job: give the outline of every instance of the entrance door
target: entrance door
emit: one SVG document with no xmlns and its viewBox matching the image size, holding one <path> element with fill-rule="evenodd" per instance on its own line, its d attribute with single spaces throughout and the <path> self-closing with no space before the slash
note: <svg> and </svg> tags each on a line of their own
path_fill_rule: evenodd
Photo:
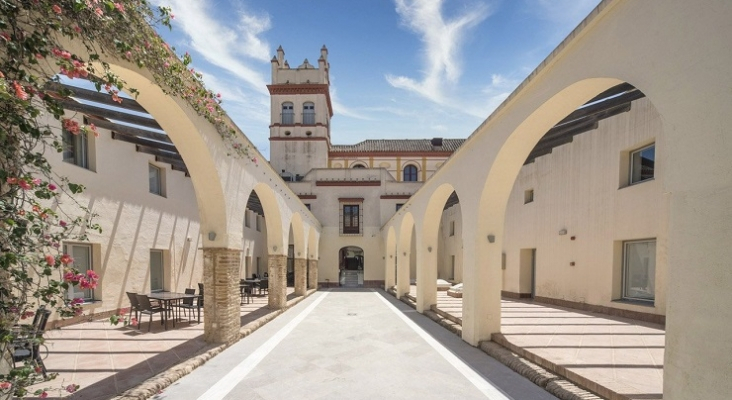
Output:
<svg viewBox="0 0 732 400">
<path fill-rule="evenodd" d="M 352 246 L 349 246 L 339 249 L 339 285 L 343 287 L 363 287 L 364 265 L 364 252 L 360 247 Z"/>
</svg>

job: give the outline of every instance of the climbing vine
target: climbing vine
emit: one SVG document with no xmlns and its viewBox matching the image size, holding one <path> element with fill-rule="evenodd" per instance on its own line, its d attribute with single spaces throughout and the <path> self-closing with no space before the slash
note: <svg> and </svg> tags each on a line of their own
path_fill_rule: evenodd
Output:
<svg viewBox="0 0 732 400">
<path fill-rule="evenodd" d="M 152 7 L 147 0 L 0 0 L 0 343 L 3 356 L 0 360 L 0 393 L 22 397 L 31 394 L 46 398 L 48 389 L 39 389 L 30 394 L 27 387 L 55 377 L 43 377 L 39 366 L 32 361 L 14 367 L 8 355 L 18 324 L 34 316 L 35 309 L 42 305 L 53 308 L 64 318 L 83 313 L 82 300 L 68 298 L 70 288 L 93 289 L 99 278 L 93 271 L 77 271 L 72 258 L 62 250 L 64 241 L 85 239 L 90 230 L 101 231 L 89 210 L 73 200 L 85 188 L 54 173 L 46 157 L 63 150 L 62 129 L 73 135 L 98 135 L 94 124 L 82 124 L 65 117 L 62 101 L 72 95 L 71 91 L 53 83 L 82 79 L 90 81 L 97 89 L 119 103 L 125 101 L 120 90 L 134 96 L 139 93 L 113 72 L 108 60 L 131 63 L 150 72 L 157 83 L 167 94 L 185 99 L 195 113 L 205 118 L 216 127 L 233 155 L 248 158 L 248 148 L 240 144 L 237 131 L 226 121 L 219 95 L 205 89 L 201 75 L 191 68 L 191 57 L 187 54 L 179 56 L 156 34 L 155 28 L 170 28 L 173 15 L 168 7 Z M 72 384 L 61 389 L 72 392 L 79 387 Z"/>
</svg>

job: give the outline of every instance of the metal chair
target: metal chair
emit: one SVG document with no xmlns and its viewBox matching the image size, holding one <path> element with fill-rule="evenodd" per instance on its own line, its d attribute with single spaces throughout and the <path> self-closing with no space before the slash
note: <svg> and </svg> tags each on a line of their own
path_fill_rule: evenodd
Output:
<svg viewBox="0 0 732 400">
<path fill-rule="evenodd" d="M 137 299 L 137 294 L 133 292 L 126 292 L 127 295 L 130 301 L 131 306 L 130 307 L 130 312 L 134 312 L 135 318 L 135 319 L 139 321 L 139 316 L 138 316 L 140 308 L 139 303 Z"/>
<path fill-rule="evenodd" d="M 31 359 L 41 370 L 44 377 L 47 377 L 47 371 L 40 353 L 40 347 L 42 343 L 46 325 L 51 312 L 42 305 L 38 309 L 35 314 L 33 323 L 28 331 L 22 332 L 22 336 L 15 337 L 13 340 L 13 359 L 14 367 L 16 362 L 24 362 Z"/>
<path fill-rule="evenodd" d="M 204 292 L 203 283 L 198 283 L 199 291 L 199 303 L 200 307 L 203 307 L 204 303 Z"/>
<path fill-rule="evenodd" d="M 261 279 L 259 285 L 260 294 L 263 290 L 266 294 L 268 291 L 268 279 Z"/>
<path fill-rule="evenodd" d="M 141 294 L 137 294 L 136 297 L 138 301 L 139 307 L 139 313 L 149 315 L 149 319 L 148 332 L 150 331 L 152 320 L 152 316 L 157 313 L 161 313 L 161 323 L 167 331 L 166 320 L 166 312 L 170 310 L 160 306 L 153 306 L 150 301 L 147 295 Z M 138 321 L 138 330 L 141 329 L 141 321 Z"/>
<path fill-rule="evenodd" d="M 191 297 L 183 299 L 181 303 L 176 305 L 177 308 L 182 309 L 187 309 L 189 312 L 189 321 L 192 315 L 192 312 L 195 308 L 197 311 L 197 320 L 200 324 L 200 312 L 201 306 L 197 300 L 194 305 L 195 298 Z M 194 295 L 196 289 L 188 288 L 184 290 L 184 294 L 189 294 Z"/>
<path fill-rule="evenodd" d="M 242 279 L 240 281 L 240 305 L 244 304 L 244 300 L 246 299 L 246 303 L 249 304 L 253 289 L 251 285 L 246 282 L 246 280 Z"/>
</svg>

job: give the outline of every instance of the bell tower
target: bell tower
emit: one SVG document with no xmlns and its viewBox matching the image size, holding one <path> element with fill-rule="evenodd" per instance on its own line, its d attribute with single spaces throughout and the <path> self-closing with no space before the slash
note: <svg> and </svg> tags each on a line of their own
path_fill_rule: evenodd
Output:
<svg viewBox="0 0 732 400">
<path fill-rule="evenodd" d="M 316 68 L 305 59 L 301 65 L 293 69 L 284 58 L 284 51 L 280 45 L 271 61 L 271 68 L 272 81 L 268 88 L 271 100 L 270 147 L 270 163 L 282 176 L 287 181 L 293 181 L 304 175 L 313 168 L 326 168 L 328 164 L 328 153 L 330 146 L 330 121 L 333 115 L 333 111 L 329 91 L 329 64 L 327 60 L 328 52 L 326 46 L 322 47 Z"/>
</svg>

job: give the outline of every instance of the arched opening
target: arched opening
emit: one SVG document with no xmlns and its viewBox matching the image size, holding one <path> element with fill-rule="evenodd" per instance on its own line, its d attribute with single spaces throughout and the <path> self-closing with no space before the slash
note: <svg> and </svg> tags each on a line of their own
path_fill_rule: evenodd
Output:
<svg viewBox="0 0 732 400">
<path fill-rule="evenodd" d="M 356 163 L 351 166 L 352 169 L 365 169 L 366 167 L 365 165 L 360 163 Z"/>
<path fill-rule="evenodd" d="M 247 260 L 245 260 L 242 277 L 260 279 L 269 276 L 267 265 L 268 259 L 267 240 L 268 232 L 264 209 L 260 199 L 255 190 L 252 190 L 247 201 L 244 219 L 244 224 L 243 239 L 248 250 Z"/>
<path fill-rule="evenodd" d="M 303 125 L 315 125 L 315 106 L 313 102 L 305 102 L 303 105 Z"/>
<path fill-rule="evenodd" d="M 403 181 L 408 182 L 416 182 L 419 180 L 418 177 L 418 168 L 414 165 L 410 164 L 410 165 L 405 166 L 403 170 Z"/>
<path fill-rule="evenodd" d="M 414 222 L 414 216 L 408 211 L 403 217 L 400 225 L 397 249 L 397 271 L 396 294 L 398 298 L 410 292 L 410 280 L 411 260 L 413 256 L 412 252 L 415 233 Z"/>
<path fill-rule="evenodd" d="M 363 287 L 364 265 L 364 252 L 362 248 L 355 246 L 348 246 L 340 248 L 339 252 L 339 285 L 342 287 Z"/>
</svg>

